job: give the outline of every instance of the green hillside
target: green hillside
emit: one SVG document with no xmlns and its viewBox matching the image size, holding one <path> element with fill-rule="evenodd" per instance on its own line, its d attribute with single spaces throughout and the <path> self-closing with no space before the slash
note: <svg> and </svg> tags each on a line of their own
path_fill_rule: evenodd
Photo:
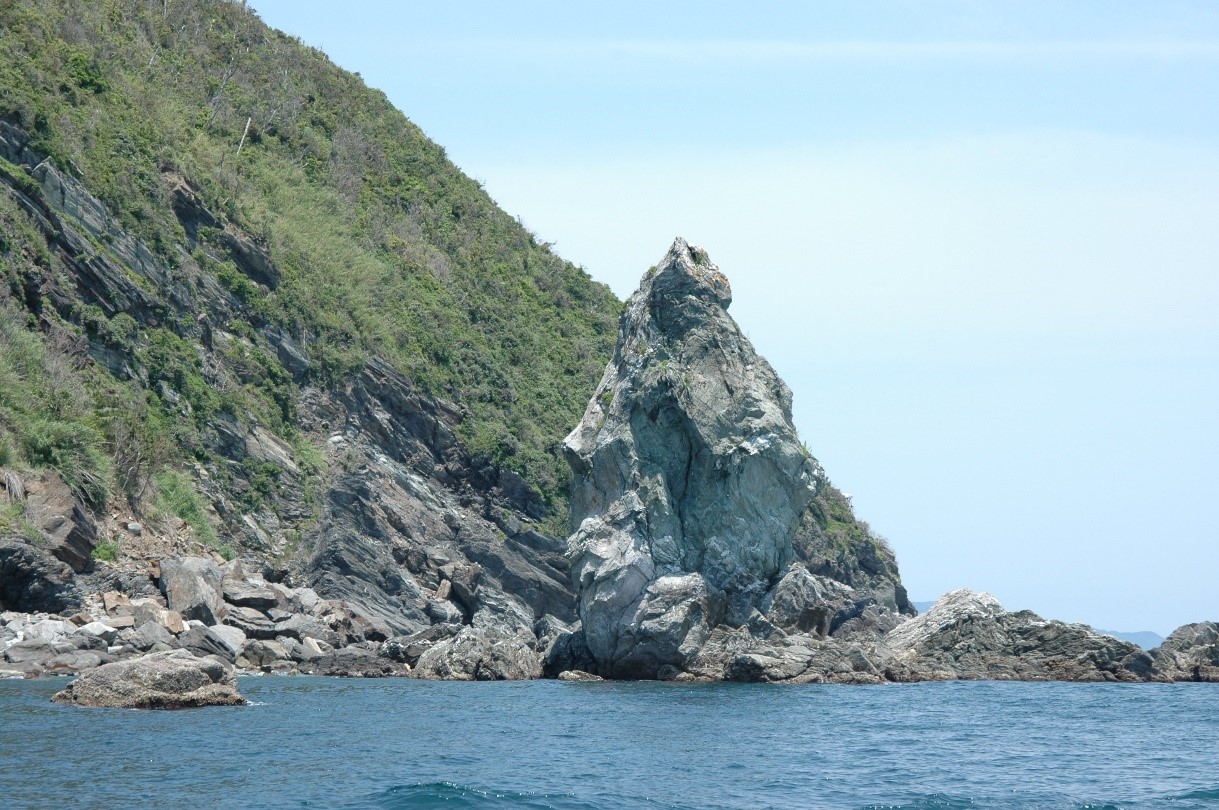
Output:
<svg viewBox="0 0 1219 810">
<path fill-rule="evenodd" d="M 0 263 L 10 298 L 0 313 L 0 466 L 54 467 L 95 506 L 120 493 L 137 501 L 149 491 L 148 482 L 215 453 L 205 436 L 221 420 L 261 424 L 310 457 L 295 420 L 297 399 L 307 387 L 336 388 L 371 355 L 384 357 L 425 390 L 465 409 L 458 433 L 470 450 L 518 471 L 544 495 L 556 527 L 562 524 L 568 474 L 554 447 L 580 415 L 612 348 L 620 305 L 608 289 L 560 258 L 502 210 L 384 97 L 320 52 L 267 27 L 243 5 L 223 0 L 0 0 L 0 117 L 30 136 L 29 146 L 101 199 L 126 232 L 150 248 L 171 279 L 159 293 L 174 302 L 173 284 L 200 290 L 213 280 L 231 297 L 237 318 L 215 327 L 252 339 L 225 350 L 226 373 L 240 383 L 220 386 L 195 349 L 199 314 L 184 306 L 134 315 L 107 311 L 74 295 L 37 305 L 30 290 L 70 290 L 63 267 L 11 192 L 0 193 Z M 290 335 L 307 353 L 308 370 L 290 369 L 253 337 L 269 330 Z M 273 262 L 273 277 L 257 277 L 232 260 L 231 235 L 250 241 Z M 188 188 L 215 217 L 188 233 L 175 209 L 175 189 Z M 278 473 L 252 467 L 235 471 L 243 498 L 255 497 Z M 28 170 L 6 162 L 0 169 L 12 189 L 30 181 Z M 109 370 L 80 358 L 118 352 Z"/>
</svg>

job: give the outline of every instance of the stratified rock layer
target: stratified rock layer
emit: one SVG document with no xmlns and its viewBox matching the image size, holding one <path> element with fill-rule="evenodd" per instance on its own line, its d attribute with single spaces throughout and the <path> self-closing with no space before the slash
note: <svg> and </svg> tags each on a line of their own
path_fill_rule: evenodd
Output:
<svg viewBox="0 0 1219 810">
<path fill-rule="evenodd" d="M 702 250 L 677 239 L 658 267 L 648 272 L 623 313 L 616 351 L 580 425 L 567 437 L 564 448 L 575 475 L 572 502 L 574 530 L 568 549 L 586 643 L 600 670 L 615 677 L 653 677 L 669 668 L 686 669 L 718 624 L 742 625 L 751 617 L 795 557 L 791 536 L 824 474 L 803 446 L 791 421 L 791 393 L 726 312 L 732 297 L 728 282 Z"/>
<path fill-rule="evenodd" d="M 151 654 L 137 659 L 104 665 L 81 675 L 65 689 L 55 694 L 52 699 L 57 702 L 90 707 L 166 709 L 243 705 L 247 702 L 237 691 L 235 675 L 232 668 L 213 658 L 196 658 L 184 650 Z"/>
</svg>

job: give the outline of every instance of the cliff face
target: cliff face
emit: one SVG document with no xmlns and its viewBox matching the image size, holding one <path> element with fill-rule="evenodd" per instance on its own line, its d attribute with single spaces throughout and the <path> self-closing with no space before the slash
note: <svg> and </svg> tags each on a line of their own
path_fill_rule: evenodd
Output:
<svg viewBox="0 0 1219 810">
<path fill-rule="evenodd" d="M 46 252 L 40 263 L 28 263 L 18 300 L 6 289 L 0 301 L 14 322 L 26 311 L 48 335 L 69 334 L 84 311 L 130 320 L 132 332 L 124 339 L 103 328 L 74 339 L 70 360 L 80 385 L 153 391 L 171 410 L 168 418 L 189 424 L 200 454 L 185 499 L 199 506 L 190 525 L 164 513 L 144 526 L 125 519 L 107 521 L 87 487 L 68 488 L 57 474 L 13 467 L 4 471 L 0 502 L 17 514 L 29 537 L 6 536 L 0 578 L 0 609 L 67 611 L 80 606 L 83 594 L 117 586 L 139 593 L 164 554 L 196 553 L 208 547 L 248 559 L 255 570 L 267 566 L 273 579 L 309 587 L 356 621 L 341 642 L 379 642 L 436 628 L 415 652 L 434 647 L 418 674 L 442 677 L 537 677 L 546 644 L 576 616 L 560 542 L 535 528 L 549 513 L 543 496 L 519 474 L 469 450 L 458 434 L 467 411 L 425 392 L 390 364 L 374 356 L 340 381 L 324 384 L 315 378 L 309 350 L 212 277 L 187 249 L 204 227 L 225 234 L 214 246 L 259 289 L 269 291 L 281 276 L 276 263 L 254 238 L 209 209 L 180 175 L 164 178 L 186 238 L 169 263 L 132 235 L 83 183 L 55 168 L 20 129 L 0 121 L 0 194 L 26 232 L 6 232 L 6 245 Z M 278 374 L 290 423 L 269 424 L 248 410 L 199 413 L 182 387 L 196 373 L 200 383 L 218 391 L 236 390 L 265 373 Z M 89 576 L 73 577 L 96 567 L 90 556 L 101 542 L 120 547 L 120 559 Z M 157 508 L 130 492 L 114 515 Z M 133 433 L 130 446 L 112 445 L 115 456 L 144 451 Z M 148 466 L 124 468 L 153 490 Z M 118 423 L 148 417 L 147 410 L 113 414 Z M 166 343 L 181 353 L 167 370 Z M 0 412 L 0 430 L 16 427 Z"/>
<path fill-rule="evenodd" d="M 629 301 L 620 322 L 618 345 L 579 426 L 566 439 L 564 448 L 575 475 L 571 509 L 575 531 L 567 541 L 585 641 L 599 668 L 616 677 L 646 677 L 688 669 L 716 626 L 738 627 L 765 619 L 767 611 L 779 622 L 826 623 L 833 613 L 817 595 L 818 577 L 805 566 L 826 537 L 813 504 L 836 503 L 823 470 L 799 439 L 791 422 L 791 393 L 726 313 L 732 297 L 728 282 L 704 251 L 678 239 Z M 882 607 L 896 611 L 900 584 L 894 564 L 876 566 L 870 559 L 883 544 L 863 530 L 863 542 L 844 546 L 813 564 L 835 572 L 870 570 L 879 581 Z M 871 592 L 845 587 L 856 605 L 878 601 Z M 803 615 L 820 603 L 822 616 Z M 836 517 L 855 523 L 848 509 Z M 807 588 L 803 600 L 790 592 Z"/>
</svg>

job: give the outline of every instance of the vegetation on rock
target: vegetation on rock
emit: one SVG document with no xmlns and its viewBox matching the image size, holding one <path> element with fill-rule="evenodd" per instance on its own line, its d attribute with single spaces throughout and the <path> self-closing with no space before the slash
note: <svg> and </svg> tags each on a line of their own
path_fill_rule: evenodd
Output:
<svg viewBox="0 0 1219 810">
<path fill-rule="evenodd" d="M 619 301 L 578 267 L 560 259 L 502 210 L 382 95 L 331 63 L 324 54 L 269 28 L 242 5 L 219 0 L 175 4 L 137 0 L 0 0 L 0 116 L 30 139 L 26 145 L 103 202 L 116 227 L 83 228 L 91 243 L 81 261 L 120 257 L 123 239 L 135 239 L 165 273 L 160 281 L 119 260 L 134 291 L 165 305 L 115 312 L 76 289 L 64 260 L 16 197 L 46 194 L 28 166 L 0 165 L 0 266 L 11 302 L 0 313 L 5 395 L 0 400 L 0 451 L 16 463 L 54 467 L 95 507 L 117 492 L 140 502 L 165 465 L 185 471 L 197 463 L 217 472 L 218 491 L 250 504 L 274 493 L 279 476 L 265 467 L 217 464 L 217 424 L 260 425 L 294 447 L 302 444 L 295 406 L 304 387 L 338 387 L 372 355 L 386 359 L 424 390 L 463 409 L 458 435 L 472 452 L 523 474 L 562 525 L 568 475 L 554 447 L 578 416 L 612 346 Z M 304 365 L 289 369 L 266 335 L 286 335 L 300 348 Z M 199 348 L 214 331 L 225 341 L 218 362 Z M 56 375 L 31 373 L 37 365 L 55 365 Z M 220 308 L 198 299 L 223 295 Z M 198 207 L 184 217 L 183 199 Z M 215 323 L 218 309 L 233 316 Z"/>
</svg>

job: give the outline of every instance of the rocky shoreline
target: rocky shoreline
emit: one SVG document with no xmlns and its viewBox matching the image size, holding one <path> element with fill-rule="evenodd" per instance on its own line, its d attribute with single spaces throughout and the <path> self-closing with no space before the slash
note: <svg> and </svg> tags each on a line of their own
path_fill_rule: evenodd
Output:
<svg viewBox="0 0 1219 810">
<path fill-rule="evenodd" d="M 731 287 L 704 251 L 679 239 L 644 279 L 622 314 L 616 350 L 582 419 L 562 447 L 573 472 L 572 532 L 565 542 L 536 528 L 545 510 L 523 479 L 463 450 L 453 430 L 460 415 L 381 362 L 371 361 L 338 393 L 308 392 L 302 409 L 309 426 L 329 432 L 328 451 L 334 458 L 313 522 L 289 551 L 286 536 L 263 543 L 253 516 L 239 520 L 255 534 L 232 561 L 188 538 L 160 535 L 116 511 L 102 528 L 67 487 L 50 473 L 24 479 L 8 470 L 1 482 L 3 498 L 22 504 L 30 536 L 0 535 L 0 678 L 81 674 L 124 662 L 194 659 L 249 673 L 470 680 L 619 679 L 801 683 L 873 683 L 960 679 L 1219 682 L 1219 624 L 1187 624 L 1152 652 L 1079 625 L 1006 610 L 988 594 L 964 590 L 949 592 L 921 616 L 908 601 L 890 546 L 859 520 L 794 429 L 789 390 L 728 315 Z M 112 537 L 123 526 L 130 551 L 113 563 L 93 559 L 102 532 Z M 244 437 L 243 452 L 268 455 L 267 438 L 257 433 Z"/>
<path fill-rule="evenodd" d="M 548 677 L 571 681 L 601 680 L 597 663 L 578 649 L 578 628 L 558 626 L 543 646 L 501 629 L 441 623 L 403 636 L 348 603 L 322 599 L 310 588 L 292 588 L 245 569 L 250 563 L 187 557 L 165 559 L 138 597 L 115 590 L 87 595 L 80 610 L 65 614 L 9 611 L 0 614 L 0 677 L 17 678 L 79 675 L 112 663 L 176 654 L 215 661 L 242 674 L 308 675 L 476 680 L 518 680 Z M 727 681 L 793 683 L 875 683 L 938 680 L 1192 681 L 1219 682 L 1219 622 L 1184 625 L 1150 653 L 1082 625 L 1043 620 L 1029 611 L 1007 612 L 991 596 L 962 589 L 945 595 L 927 613 L 903 621 L 878 636 L 865 619 L 844 633 L 800 632 L 795 626 L 716 628 L 687 669 L 657 672 L 658 679 L 692 682 Z"/>
</svg>

